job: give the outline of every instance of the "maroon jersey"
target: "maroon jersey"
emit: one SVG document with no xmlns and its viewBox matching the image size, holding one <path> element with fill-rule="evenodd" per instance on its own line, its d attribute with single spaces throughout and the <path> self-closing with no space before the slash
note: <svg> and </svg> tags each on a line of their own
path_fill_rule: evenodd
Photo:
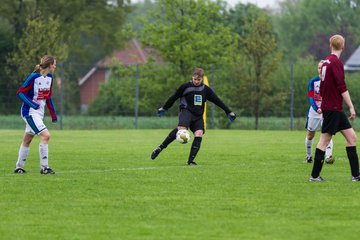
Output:
<svg viewBox="0 0 360 240">
<path fill-rule="evenodd" d="M 341 94 L 347 91 L 347 88 L 345 83 L 344 66 L 340 59 L 336 55 L 332 54 L 327 57 L 322 66 L 321 72 L 321 76 L 320 93 L 322 97 L 322 101 L 321 108 L 323 110 L 329 110 L 341 112 L 343 109 L 343 99 Z"/>
</svg>

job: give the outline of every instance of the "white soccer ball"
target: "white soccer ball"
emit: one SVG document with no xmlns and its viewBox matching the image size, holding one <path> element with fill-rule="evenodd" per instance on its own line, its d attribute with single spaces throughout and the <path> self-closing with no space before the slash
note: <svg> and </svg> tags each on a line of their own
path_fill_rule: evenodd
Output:
<svg viewBox="0 0 360 240">
<path fill-rule="evenodd" d="M 188 143 L 190 140 L 190 132 L 188 130 L 184 129 L 180 129 L 180 131 L 179 129 L 176 135 L 176 139 L 179 143 L 184 144 Z"/>
</svg>

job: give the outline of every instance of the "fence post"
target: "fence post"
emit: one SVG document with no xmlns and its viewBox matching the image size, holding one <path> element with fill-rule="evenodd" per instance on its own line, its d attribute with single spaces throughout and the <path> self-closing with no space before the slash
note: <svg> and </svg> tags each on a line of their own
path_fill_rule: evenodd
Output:
<svg viewBox="0 0 360 240">
<path fill-rule="evenodd" d="M 135 129 L 138 129 L 138 106 L 139 90 L 139 68 L 137 63 L 136 66 L 136 78 L 135 95 L 135 118 L 134 125 Z"/>
<path fill-rule="evenodd" d="M 215 105 L 213 104 L 211 104 L 211 129 L 214 129 L 215 128 L 214 124 L 215 126 Z M 212 68 L 211 85 L 212 88 L 215 92 L 215 85 L 214 68 L 214 63 L 212 64 Z"/>
<path fill-rule="evenodd" d="M 291 66 L 290 81 L 290 91 L 291 95 L 290 108 L 290 130 L 293 130 L 294 126 L 293 127 L 294 113 L 294 64 L 295 63 L 291 62 Z"/>
<path fill-rule="evenodd" d="M 60 129 L 61 131 L 63 128 L 63 90 L 64 72 L 64 66 L 62 62 L 60 65 L 60 81 L 58 82 L 59 94 L 60 112 L 60 117 L 59 121 Z"/>
</svg>

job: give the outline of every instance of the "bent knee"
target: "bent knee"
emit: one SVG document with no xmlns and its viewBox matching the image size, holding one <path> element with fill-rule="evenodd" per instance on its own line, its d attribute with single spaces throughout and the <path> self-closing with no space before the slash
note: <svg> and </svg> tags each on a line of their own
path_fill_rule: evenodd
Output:
<svg viewBox="0 0 360 240">
<path fill-rule="evenodd" d="M 355 146 L 357 141 L 357 137 L 356 134 L 353 134 L 352 136 L 348 138 L 348 145 L 351 146 Z"/>
<path fill-rule="evenodd" d="M 48 142 L 50 140 L 51 136 L 49 132 L 47 131 L 40 134 L 40 136 L 42 141 L 44 142 Z"/>
<path fill-rule="evenodd" d="M 194 136 L 197 137 L 202 137 L 204 133 L 203 134 L 203 130 L 197 130 L 196 132 L 195 130 Z"/>
<path fill-rule="evenodd" d="M 307 134 L 307 138 L 308 140 L 312 140 L 314 138 L 315 134 L 315 132 L 308 131 Z"/>
</svg>

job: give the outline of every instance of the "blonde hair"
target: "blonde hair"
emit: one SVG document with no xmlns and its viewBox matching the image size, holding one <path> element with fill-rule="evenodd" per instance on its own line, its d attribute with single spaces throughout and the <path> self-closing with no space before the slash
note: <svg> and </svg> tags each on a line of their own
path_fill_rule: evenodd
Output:
<svg viewBox="0 0 360 240">
<path fill-rule="evenodd" d="M 345 40 L 343 36 L 336 34 L 338 35 L 334 35 L 329 39 L 330 45 L 334 50 L 342 50 L 344 48 Z"/>
<path fill-rule="evenodd" d="M 55 57 L 54 57 L 50 55 L 44 55 L 41 59 L 39 64 L 36 65 L 34 69 L 34 72 L 38 72 L 42 69 L 47 69 L 45 68 L 51 67 L 49 66 L 55 63 Z"/>
<path fill-rule="evenodd" d="M 318 63 L 318 68 L 320 66 L 321 67 L 325 60 L 320 60 Z"/>
</svg>

